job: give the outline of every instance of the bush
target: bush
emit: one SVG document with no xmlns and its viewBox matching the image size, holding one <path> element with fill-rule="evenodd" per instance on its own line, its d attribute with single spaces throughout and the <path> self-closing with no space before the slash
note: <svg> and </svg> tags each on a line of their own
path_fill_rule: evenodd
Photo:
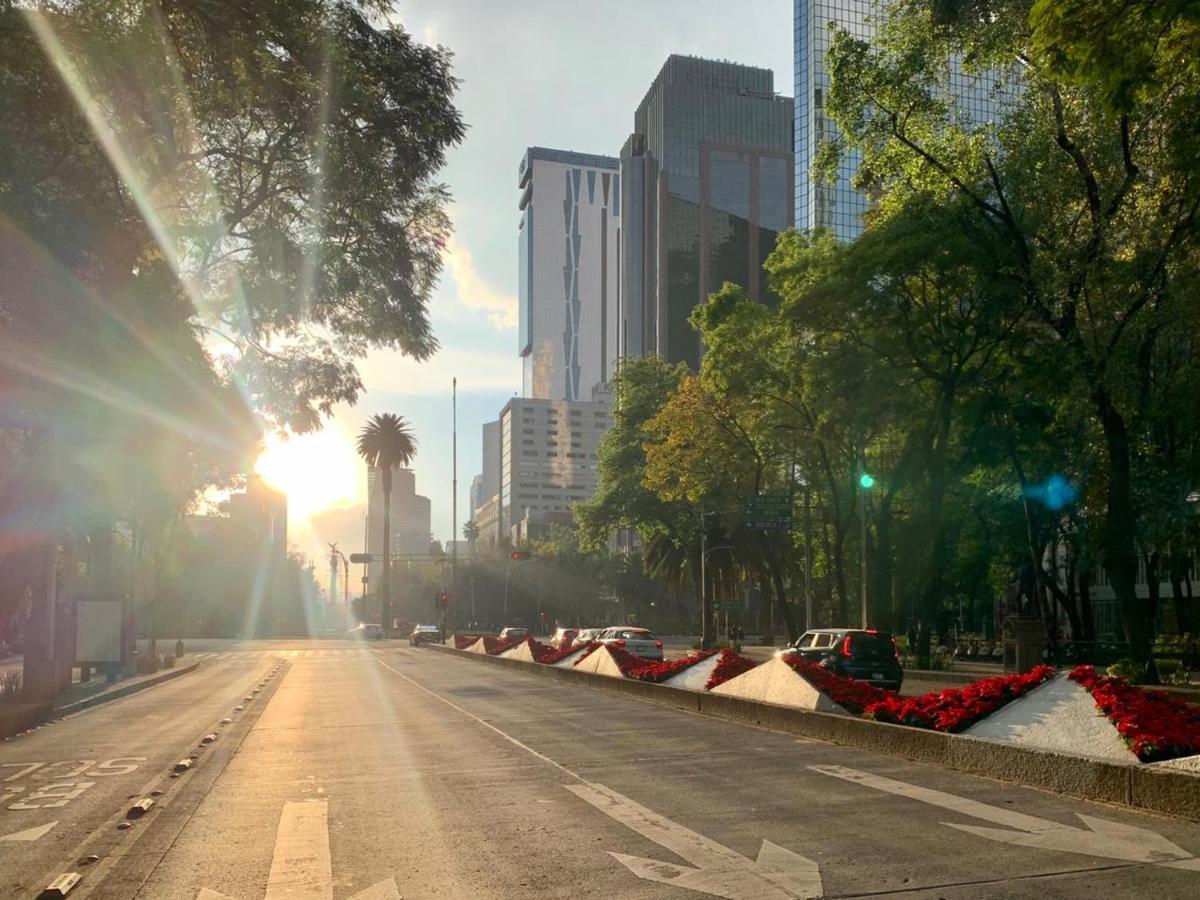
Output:
<svg viewBox="0 0 1200 900">
<path fill-rule="evenodd" d="M 1123 678 L 1131 682 L 1139 680 L 1144 671 L 1143 667 L 1132 658 L 1125 657 L 1108 666 L 1106 670 L 1107 677 L 1116 677 Z"/>
</svg>

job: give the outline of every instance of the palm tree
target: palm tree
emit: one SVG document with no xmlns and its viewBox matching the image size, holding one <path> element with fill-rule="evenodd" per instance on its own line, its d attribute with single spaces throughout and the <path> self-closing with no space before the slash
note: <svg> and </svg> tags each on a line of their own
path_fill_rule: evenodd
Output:
<svg viewBox="0 0 1200 900">
<path fill-rule="evenodd" d="M 360 432 L 357 443 L 357 450 L 368 466 L 379 470 L 382 478 L 383 506 L 383 563 L 381 589 L 381 625 L 386 633 L 391 627 L 390 612 L 390 494 L 392 486 L 392 470 L 397 466 L 407 466 L 415 455 L 417 443 L 403 417 L 388 413 L 373 415 Z"/>
</svg>

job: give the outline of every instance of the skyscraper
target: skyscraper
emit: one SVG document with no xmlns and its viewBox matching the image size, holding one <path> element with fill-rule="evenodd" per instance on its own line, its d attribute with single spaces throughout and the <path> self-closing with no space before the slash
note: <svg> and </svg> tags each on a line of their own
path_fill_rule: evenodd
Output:
<svg viewBox="0 0 1200 900">
<path fill-rule="evenodd" d="M 863 215 L 869 207 L 868 197 L 851 186 L 861 160 L 861 152 L 851 148 L 843 152 L 838 164 L 836 180 L 832 184 L 815 182 L 810 173 L 819 148 L 839 137 L 837 126 L 825 113 L 825 101 L 830 85 L 827 57 L 835 29 L 847 31 L 856 38 L 869 41 L 875 35 L 875 22 L 886 13 L 888 0 L 794 0 L 795 150 L 795 224 L 800 229 L 829 228 L 843 241 L 853 240 L 864 229 Z M 970 128 L 988 125 L 1016 94 L 1015 71 L 1002 78 L 998 72 L 967 73 L 957 59 L 951 59 L 942 88 L 954 124 Z"/>
<path fill-rule="evenodd" d="M 618 260 L 621 204 L 619 162 L 612 157 L 533 147 L 527 149 L 519 165 L 519 354 L 523 359 L 523 397 L 536 399 L 573 400 L 590 398 L 593 387 L 609 379 L 617 352 Z"/>
<path fill-rule="evenodd" d="M 635 113 L 633 130 L 620 154 L 623 194 L 620 326 L 622 355 L 658 354 L 697 366 L 700 354 L 698 336 L 687 320 L 695 306 L 727 281 L 741 285 L 754 299 L 768 299 L 762 266 L 779 233 L 793 223 L 793 102 L 775 93 L 772 71 L 728 62 L 673 55 L 668 58 Z"/>
</svg>

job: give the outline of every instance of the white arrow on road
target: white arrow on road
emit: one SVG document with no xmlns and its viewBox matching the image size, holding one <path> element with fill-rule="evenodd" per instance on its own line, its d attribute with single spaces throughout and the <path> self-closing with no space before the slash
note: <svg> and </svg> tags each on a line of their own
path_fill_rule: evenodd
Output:
<svg viewBox="0 0 1200 900">
<path fill-rule="evenodd" d="M 601 785 L 564 785 L 570 791 L 624 825 L 687 860 L 693 867 L 612 852 L 610 854 L 640 878 L 731 900 L 786 900 L 790 898 L 818 898 L 822 896 L 822 884 L 817 863 L 763 839 L 757 860 L 752 860 L 672 821 Z"/>
<path fill-rule="evenodd" d="M 958 830 L 996 841 L 1019 846 L 1040 848 L 1137 863 L 1150 863 L 1173 868 L 1200 871 L 1200 860 L 1162 836 L 1147 829 L 1096 818 L 1082 813 L 1076 814 L 1087 828 L 1078 828 L 996 807 L 972 800 L 840 766 L 809 766 L 813 771 L 935 806 L 1005 827 L 995 828 L 947 822 L 942 823 Z"/>
<path fill-rule="evenodd" d="M 280 818 L 264 900 L 333 900 L 333 882 L 328 830 L 328 800 L 285 802 Z M 402 900 L 393 877 L 389 878 L 354 896 L 351 900 Z M 231 900 L 224 895 L 209 889 L 202 889 L 195 900 Z"/>
<path fill-rule="evenodd" d="M 28 842 L 36 840 L 50 831 L 57 823 L 57 821 L 53 821 L 45 825 L 37 826 L 21 831 L 2 836 L 0 836 L 0 842 Z"/>
</svg>

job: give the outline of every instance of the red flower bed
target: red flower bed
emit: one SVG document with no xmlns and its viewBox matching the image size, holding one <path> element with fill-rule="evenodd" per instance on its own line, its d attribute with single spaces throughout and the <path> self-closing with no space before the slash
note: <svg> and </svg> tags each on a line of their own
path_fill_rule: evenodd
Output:
<svg viewBox="0 0 1200 900">
<path fill-rule="evenodd" d="M 623 674 L 628 676 L 633 671 L 646 665 L 648 661 L 622 648 L 611 645 L 606 645 L 610 655 L 616 663 Z"/>
<path fill-rule="evenodd" d="M 667 661 L 646 662 L 626 674 L 630 677 L 639 680 L 656 683 L 660 683 L 702 661 L 709 658 L 719 651 L 713 650 L 697 651 L 678 659 Z"/>
<path fill-rule="evenodd" d="M 497 637 L 487 636 L 483 637 L 485 651 L 490 655 L 497 655 L 515 647 L 529 638 L 518 638 L 501 640 Z"/>
<path fill-rule="evenodd" d="M 478 640 L 477 636 L 454 634 L 455 649 L 464 650 L 471 646 Z"/>
<path fill-rule="evenodd" d="M 706 685 L 706 690 L 711 690 L 723 683 L 754 668 L 759 663 L 755 661 L 737 654 L 729 649 L 723 649 L 717 664 Z"/>
<path fill-rule="evenodd" d="M 1068 676 L 1090 692 L 1098 707 L 1113 724 L 1134 753 L 1143 762 L 1153 762 L 1200 753 L 1200 710 L 1189 706 L 1182 700 L 1163 691 L 1145 690 L 1128 684 L 1123 678 L 1100 676 L 1092 665 L 1074 668 Z"/>
<path fill-rule="evenodd" d="M 825 667 L 805 661 L 797 655 L 785 654 L 781 659 L 816 688 L 844 709 L 857 715 L 862 713 L 868 706 L 887 701 L 893 694 L 862 681 L 851 679 L 835 674 Z"/>
<path fill-rule="evenodd" d="M 902 697 L 888 693 L 882 700 L 866 707 L 863 711 L 866 717 L 882 721 L 953 733 L 959 732 L 1013 700 L 1046 681 L 1054 675 L 1054 668 L 1045 665 L 1036 667 L 1027 673 L 984 678 L 958 689 L 946 689 L 915 697 Z"/>
</svg>

